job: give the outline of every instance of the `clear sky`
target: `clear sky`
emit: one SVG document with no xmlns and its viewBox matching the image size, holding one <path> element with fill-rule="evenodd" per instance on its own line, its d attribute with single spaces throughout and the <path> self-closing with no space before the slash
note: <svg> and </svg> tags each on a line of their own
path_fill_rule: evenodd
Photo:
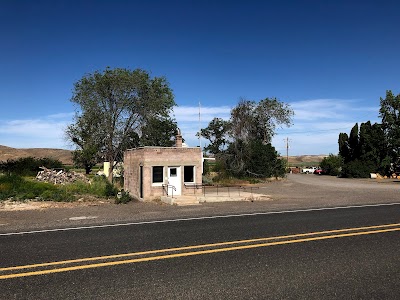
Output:
<svg viewBox="0 0 400 300">
<path fill-rule="evenodd" d="M 286 154 L 284 139 L 289 138 L 289 155 L 338 153 L 337 141 L 339 132 L 348 132 L 356 122 L 380 122 L 378 115 L 380 97 L 384 97 L 387 89 L 400 94 L 400 1 L 321 1 L 317 0 L 279 1 L 199 1 L 56 1 L 1 0 L 0 5 L 0 102 L 0 144 L 20 148 L 34 147 L 69 148 L 63 137 L 63 129 L 72 122 L 74 108 L 70 100 L 74 83 L 84 75 L 108 67 L 141 68 L 151 72 L 152 76 L 166 76 L 174 93 L 177 106 L 174 113 L 188 146 L 200 145 L 194 134 L 199 129 L 198 106 L 201 101 L 201 126 L 205 128 L 212 117 L 228 118 L 230 109 L 242 98 L 258 101 L 267 97 L 275 97 L 291 105 L 295 112 L 292 127 L 279 129 L 272 143 L 281 154 Z"/>
</svg>

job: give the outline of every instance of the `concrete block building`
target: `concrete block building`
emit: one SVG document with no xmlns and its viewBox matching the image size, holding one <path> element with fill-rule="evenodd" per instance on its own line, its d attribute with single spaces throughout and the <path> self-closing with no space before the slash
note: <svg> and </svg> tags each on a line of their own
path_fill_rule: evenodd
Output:
<svg viewBox="0 0 400 300">
<path fill-rule="evenodd" d="M 133 196 L 143 201 L 153 199 L 165 195 L 172 196 L 201 194 L 202 174 L 202 165 L 203 161 L 201 147 L 182 147 L 182 136 L 178 130 L 175 147 L 143 147 L 127 150 L 124 154 L 124 189 Z"/>
</svg>

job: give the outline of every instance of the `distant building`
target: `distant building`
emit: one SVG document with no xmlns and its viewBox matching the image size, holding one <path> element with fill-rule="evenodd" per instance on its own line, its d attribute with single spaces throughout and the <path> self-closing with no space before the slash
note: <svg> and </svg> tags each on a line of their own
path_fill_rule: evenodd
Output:
<svg viewBox="0 0 400 300">
<path fill-rule="evenodd" d="M 182 137 L 179 130 L 176 137 L 176 143 L 174 147 L 142 147 L 125 151 L 124 156 L 124 188 L 130 195 L 143 201 L 150 200 L 163 195 L 174 196 L 189 194 L 201 194 L 202 174 L 202 165 L 203 161 L 201 147 L 182 147 Z"/>
</svg>

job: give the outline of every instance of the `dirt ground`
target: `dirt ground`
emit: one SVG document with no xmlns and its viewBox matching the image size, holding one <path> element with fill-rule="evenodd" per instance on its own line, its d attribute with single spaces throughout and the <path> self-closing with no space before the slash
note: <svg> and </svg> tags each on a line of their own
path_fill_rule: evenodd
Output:
<svg viewBox="0 0 400 300">
<path fill-rule="evenodd" d="M 74 202 L 65 202 L 43 201 L 37 201 L 33 200 L 21 201 L 6 200 L 0 202 L 0 211 L 13 211 L 36 210 L 43 210 L 53 208 L 75 208 L 89 206 L 95 206 L 111 204 L 113 203 L 113 200 L 109 200 L 105 199 L 104 200 L 94 199 L 86 199 L 82 198 Z"/>
<path fill-rule="evenodd" d="M 24 202 L 18 202 L 6 201 L 0 202 L 0 232 L 13 232 L 31 230 L 100 225 L 182 218 L 190 218 L 220 215 L 264 212 L 355 205 L 369 205 L 374 204 L 400 202 L 400 180 L 352 179 L 342 179 L 336 177 L 300 174 L 290 174 L 287 179 L 257 185 L 257 193 L 265 195 L 268 200 L 213 203 L 202 203 L 198 205 L 186 206 L 172 206 L 156 202 L 131 202 L 127 204 L 115 205 L 112 200 L 104 200 L 82 199 L 73 203 L 41 202 L 28 201 Z"/>
</svg>

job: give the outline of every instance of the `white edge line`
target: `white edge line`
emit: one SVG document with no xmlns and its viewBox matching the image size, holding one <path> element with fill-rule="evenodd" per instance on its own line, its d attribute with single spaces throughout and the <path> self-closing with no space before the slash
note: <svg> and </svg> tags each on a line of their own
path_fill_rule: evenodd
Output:
<svg viewBox="0 0 400 300">
<path fill-rule="evenodd" d="M 150 224 L 164 223 L 177 222 L 198 220 L 211 219 L 226 218 L 237 217 L 252 216 L 263 215 L 284 214 L 289 213 L 308 212 L 330 210 L 348 209 L 355 208 L 375 207 L 386 206 L 391 206 L 400 205 L 400 203 L 386 203 L 382 204 L 357 205 L 347 206 L 343 206 L 320 208 L 316 208 L 293 210 L 276 211 L 239 214 L 221 215 L 214 216 L 196 217 L 187 218 L 171 219 L 163 220 L 145 221 L 137 222 L 123 223 L 100 225 L 86 226 L 78 227 L 58 228 L 54 229 L 38 230 L 18 232 L 4 233 L 0 233 L 0 236 L 5 236 L 20 235 L 40 233 L 55 232 L 75 230 L 79 230 L 101 228 L 106 228 L 124 226 L 128 226 Z"/>
</svg>

